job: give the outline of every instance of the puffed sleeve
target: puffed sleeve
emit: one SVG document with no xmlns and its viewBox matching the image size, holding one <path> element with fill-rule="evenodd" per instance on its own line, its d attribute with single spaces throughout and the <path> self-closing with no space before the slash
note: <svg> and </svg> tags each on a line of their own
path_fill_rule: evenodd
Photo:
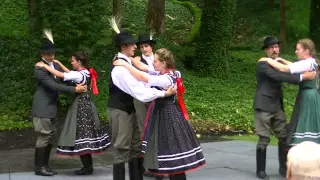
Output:
<svg viewBox="0 0 320 180">
<path fill-rule="evenodd" d="M 173 77 L 167 74 L 162 75 L 156 76 L 150 75 L 150 76 L 149 80 L 147 84 L 149 86 L 156 86 L 161 87 L 166 89 L 167 88 L 175 83 Z"/>
<path fill-rule="evenodd" d="M 70 71 L 68 72 L 64 72 L 64 81 L 75 81 L 76 83 L 80 83 L 84 81 L 85 79 L 84 75 L 81 73 L 77 71 Z"/>
<path fill-rule="evenodd" d="M 316 70 L 315 69 L 317 68 L 317 64 L 315 60 L 316 59 L 310 58 L 309 58 L 305 60 L 301 60 L 288 65 L 290 70 L 290 73 L 293 74 L 301 74 L 306 71 Z"/>
</svg>

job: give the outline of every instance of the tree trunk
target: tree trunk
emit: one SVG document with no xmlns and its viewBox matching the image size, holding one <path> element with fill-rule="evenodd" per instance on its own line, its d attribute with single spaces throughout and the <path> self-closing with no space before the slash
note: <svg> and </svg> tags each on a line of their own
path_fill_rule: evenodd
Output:
<svg viewBox="0 0 320 180">
<path fill-rule="evenodd" d="M 146 23 L 149 29 L 155 29 L 158 33 L 163 34 L 165 29 L 165 0 L 148 0 L 147 8 L 147 12 Z"/>
<path fill-rule="evenodd" d="M 286 36 L 286 2 L 285 0 L 281 0 L 280 5 L 280 40 L 282 41 L 281 46 L 282 52 L 285 52 L 285 48 Z"/>
<path fill-rule="evenodd" d="M 200 75 L 217 77 L 223 79 L 228 78 L 229 72 L 229 65 L 228 61 L 229 55 L 228 53 L 229 45 L 232 39 L 233 29 L 234 16 L 236 7 L 236 0 L 204 0 L 204 7 L 202 15 L 202 20 L 200 31 L 200 36 L 196 48 L 196 55 L 197 60 L 194 63 L 194 70 L 198 72 Z"/>
<path fill-rule="evenodd" d="M 122 19 L 122 1 L 120 0 L 113 0 L 113 7 L 112 12 L 113 16 L 117 17 Z M 121 29 L 122 24 L 122 20 L 120 20 L 118 25 L 120 26 L 117 28 Z"/>
<path fill-rule="evenodd" d="M 318 52 L 320 49 L 320 23 L 319 19 L 320 11 L 320 1 L 318 0 L 311 0 L 310 17 L 309 35 L 309 37 L 313 40 L 316 45 L 316 48 Z"/>
<path fill-rule="evenodd" d="M 36 36 L 37 32 L 41 29 L 40 21 L 40 17 L 39 17 L 37 4 L 38 4 L 37 0 L 27 0 L 28 4 L 28 8 L 29 22 L 29 31 L 30 35 L 35 36 Z"/>
</svg>

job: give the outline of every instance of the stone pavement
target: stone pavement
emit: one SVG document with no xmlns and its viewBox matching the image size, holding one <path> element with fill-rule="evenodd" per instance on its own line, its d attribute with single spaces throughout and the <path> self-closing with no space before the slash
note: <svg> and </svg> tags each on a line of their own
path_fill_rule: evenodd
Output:
<svg viewBox="0 0 320 180">
<path fill-rule="evenodd" d="M 204 154 L 208 165 L 197 171 L 187 173 L 188 180 L 253 180 L 257 179 L 255 176 L 255 143 L 244 141 L 225 141 L 219 142 L 202 143 Z M 47 177 L 35 176 L 32 171 L 33 167 L 33 150 L 28 149 L 26 150 L 13 150 L 6 154 L 5 151 L 0 151 L 0 176 L 0 180 L 22 180 L 26 179 L 35 180 L 45 180 L 49 179 L 54 180 L 80 180 L 84 179 L 89 180 L 112 180 L 112 169 L 110 165 L 112 163 L 106 163 L 106 159 L 112 158 L 112 150 L 104 155 L 96 156 L 94 157 L 95 171 L 93 176 L 76 176 L 72 174 L 73 171 L 81 166 L 78 158 L 63 159 L 52 156 L 51 166 L 53 169 L 57 169 L 59 174 L 53 177 Z M 268 149 L 267 172 L 272 180 L 278 180 L 285 179 L 278 175 L 278 168 L 277 147 L 271 145 Z M 28 158 L 22 162 L 18 159 L 24 159 Z M 143 178 L 148 180 L 154 178 Z M 23 156 L 19 158 L 19 153 Z M 8 159 L 5 161 L 2 159 Z"/>
</svg>

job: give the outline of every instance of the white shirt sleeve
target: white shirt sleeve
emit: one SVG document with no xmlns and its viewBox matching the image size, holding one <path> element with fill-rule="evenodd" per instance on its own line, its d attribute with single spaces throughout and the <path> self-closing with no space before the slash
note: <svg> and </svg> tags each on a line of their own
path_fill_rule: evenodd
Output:
<svg viewBox="0 0 320 180">
<path fill-rule="evenodd" d="M 167 74 L 163 75 L 155 76 L 151 75 L 149 76 L 149 80 L 147 84 L 150 86 L 158 86 L 163 88 L 166 89 L 170 86 L 174 84 L 173 79 L 168 75 Z"/>
<path fill-rule="evenodd" d="M 140 101 L 145 102 L 149 102 L 154 100 L 165 96 L 165 92 L 164 91 L 160 91 L 154 88 L 148 88 L 141 82 L 135 79 L 131 74 L 125 67 L 119 66 L 115 66 L 112 71 L 111 74 L 112 80 L 114 84 L 115 85 L 120 89 L 126 93 L 139 100 Z"/>
<path fill-rule="evenodd" d="M 68 72 L 64 72 L 64 81 L 71 81 L 71 80 L 76 82 L 79 83 L 83 81 L 84 81 L 85 77 L 84 79 L 84 75 L 77 71 L 70 71 Z"/>
<path fill-rule="evenodd" d="M 293 74 L 301 74 L 306 71 L 310 71 L 315 69 L 317 65 L 315 60 L 313 58 L 309 58 L 305 60 L 301 60 L 288 65 L 289 67 L 290 73 Z"/>
<path fill-rule="evenodd" d="M 149 68 L 148 71 L 149 74 L 152 75 L 157 75 L 161 73 L 159 71 L 155 71 L 155 70 Z"/>
</svg>

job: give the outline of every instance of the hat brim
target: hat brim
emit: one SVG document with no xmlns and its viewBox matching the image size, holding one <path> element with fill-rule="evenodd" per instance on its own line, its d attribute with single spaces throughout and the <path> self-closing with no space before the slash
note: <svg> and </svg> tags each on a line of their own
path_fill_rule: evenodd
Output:
<svg viewBox="0 0 320 180">
<path fill-rule="evenodd" d="M 41 53 L 56 53 L 56 49 L 50 48 L 52 49 L 40 50 Z"/>
<path fill-rule="evenodd" d="M 136 44 L 136 41 L 132 39 L 116 44 L 116 46 L 126 45 L 127 44 Z"/>
<path fill-rule="evenodd" d="M 262 50 L 272 45 L 276 44 L 280 44 L 283 42 L 276 40 L 274 41 L 272 41 L 267 44 L 266 44 L 261 48 Z"/>
<path fill-rule="evenodd" d="M 136 44 L 137 46 L 141 44 L 147 43 L 151 43 L 155 45 L 157 42 L 153 40 L 148 40 L 146 41 L 140 41 L 136 42 Z"/>
</svg>

